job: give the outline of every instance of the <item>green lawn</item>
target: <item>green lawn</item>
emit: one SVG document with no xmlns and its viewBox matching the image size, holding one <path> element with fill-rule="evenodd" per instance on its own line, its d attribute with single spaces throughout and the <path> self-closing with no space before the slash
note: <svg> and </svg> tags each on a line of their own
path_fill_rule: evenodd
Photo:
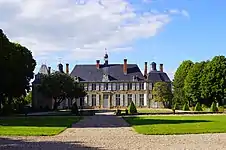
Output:
<svg viewBox="0 0 226 150">
<path fill-rule="evenodd" d="M 209 133 L 226 133 L 226 115 L 197 115 L 193 116 L 151 116 L 131 117 L 127 117 L 123 118 L 135 129 L 135 131 L 141 134 L 154 135 L 165 134 L 163 135 L 170 134 L 188 134 Z"/>
<path fill-rule="evenodd" d="M 0 118 L 0 134 L 1 136 L 6 135 L 28 136 L 50 136 L 58 134 L 63 131 L 68 127 L 70 127 L 73 123 L 78 122 L 81 118 L 82 117 L 68 116 L 36 116 L 34 117 L 10 117 Z"/>
</svg>

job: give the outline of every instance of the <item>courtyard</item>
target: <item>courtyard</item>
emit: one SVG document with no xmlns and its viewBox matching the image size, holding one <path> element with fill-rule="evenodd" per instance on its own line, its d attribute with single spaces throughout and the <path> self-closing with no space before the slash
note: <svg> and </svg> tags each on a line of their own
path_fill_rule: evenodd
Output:
<svg viewBox="0 0 226 150">
<path fill-rule="evenodd" d="M 6 149 L 13 150 L 20 149 L 24 150 L 33 149 L 33 150 L 40 149 L 87 149 L 135 149 L 133 150 L 142 149 L 204 149 L 208 149 L 212 150 L 219 149 L 226 149 L 226 142 L 225 144 L 226 137 L 226 133 L 216 133 L 198 134 L 164 135 L 145 135 L 137 133 L 136 125 L 134 128 L 129 124 L 120 116 L 116 116 L 112 113 L 99 113 L 93 116 L 87 116 L 83 119 L 78 122 L 78 118 L 74 118 L 74 122 L 70 128 L 68 128 L 59 134 L 54 136 L 0 136 L 0 149 Z M 196 115 L 178 116 L 167 115 L 161 116 L 144 117 L 144 119 L 162 119 L 162 121 L 158 121 L 154 120 L 155 124 L 155 129 L 157 133 L 161 129 L 166 131 L 170 129 L 170 125 L 183 125 L 188 127 L 186 128 L 192 128 L 193 124 L 200 123 L 211 123 L 207 121 L 205 122 L 201 120 L 209 120 L 215 123 L 217 129 L 223 124 L 223 120 L 226 116 L 224 115 Z M 154 123 L 149 121 L 147 125 L 143 124 L 142 126 L 147 130 L 153 127 L 150 125 Z M 195 121 L 182 121 L 179 123 L 175 123 L 175 121 L 163 121 L 168 119 L 171 120 L 197 120 Z M 169 128 L 163 129 L 162 125 L 169 126 Z M 201 128 L 204 126 L 195 125 L 197 129 Z M 206 130 L 213 128 L 213 126 L 207 126 Z M 131 120 L 126 120 L 132 124 L 136 123 L 131 123 Z M 63 120 L 59 120 L 55 122 L 61 121 L 62 125 Z M 216 121 L 212 119 L 216 117 Z M 157 125 L 159 125 L 159 129 L 157 129 Z M 46 124 L 48 127 L 48 124 L 45 120 Z M 133 120 L 135 118 L 129 118 Z M 226 128 L 223 125 L 222 128 Z M 180 131 L 182 129 L 177 129 Z M 138 122 L 137 120 L 134 122 Z"/>
</svg>

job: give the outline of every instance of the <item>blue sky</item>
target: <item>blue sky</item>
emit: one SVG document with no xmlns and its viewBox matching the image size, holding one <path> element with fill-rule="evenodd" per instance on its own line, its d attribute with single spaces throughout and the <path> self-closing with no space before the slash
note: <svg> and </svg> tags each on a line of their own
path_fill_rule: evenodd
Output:
<svg viewBox="0 0 226 150">
<path fill-rule="evenodd" d="M 225 55 L 226 19 L 226 1 L 220 0 L 121 0 L 83 0 L 85 4 L 80 4 L 76 1 L 67 0 L 63 1 L 59 0 L 51 0 L 47 1 L 41 0 L 0 0 L 0 26 L 11 40 L 18 42 L 27 47 L 33 52 L 38 64 L 35 71 L 37 72 L 41 64 L 45 63 L 56 70 L 61 57 L 61 63 L 70 63 L 70 70 L 77 64 L 94 64 L 97 58 L 103 62 L 104 49 L 107 48 L 110 63 L 123 63 L 123 59 L 127 58 L 129 63 L 137 63 L 142 71 L 146 60 L 149 64 L 153 61 L 164 64 L 164 69 L 169 75 L 172 78 L 175 71 L 182 61 L 188 59 L 195 61 L 207 60 L 217 55 Z"/>
</svg>

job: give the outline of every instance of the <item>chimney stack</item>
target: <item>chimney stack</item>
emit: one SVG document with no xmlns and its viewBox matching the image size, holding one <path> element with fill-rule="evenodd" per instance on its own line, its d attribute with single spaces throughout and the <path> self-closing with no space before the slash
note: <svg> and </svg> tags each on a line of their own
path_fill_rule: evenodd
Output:
<svg viewBox="0 0 226 150">
<path fill-rule="evenodd" d="M 48 67 L 48 75 L 52 74 L 51 73 L 51 67 Z"/>
<path fill-rule="evenodd" d="M 151 64 L 151 69 L 152 71 L 156 71 L 156 64 L 157 63 L 153 62 Z"/>
<path fill-rule="evenodd" d="M 126 76 L 127 73 L 127 59 L 124 59 L 123 71 Z"/>
<path fill-rule="evenodd" d="M 145 62 L 144 73 L 145 78 L 147 75 L 147 62 Z"/>
<path fill-rule="evenodd" d="M 163 64 L 160 64 L 160 71 L 163 72 Z"/>
<path fill-rule="evenodd" d="M 69 64 L 67 62 L 66 67 L 66 74 L 69 74 Z"/>
<path fill-rule="evenodd" d="M 100 67 L 100 60 L 96 60 L 96 68 L 99 69 Z"/>
<path fill-rule="evenodd" d="M 59 71 L 59 72 L 63 73 L 63 65 L 61 64 L 58 65 Z"/>
</svg>

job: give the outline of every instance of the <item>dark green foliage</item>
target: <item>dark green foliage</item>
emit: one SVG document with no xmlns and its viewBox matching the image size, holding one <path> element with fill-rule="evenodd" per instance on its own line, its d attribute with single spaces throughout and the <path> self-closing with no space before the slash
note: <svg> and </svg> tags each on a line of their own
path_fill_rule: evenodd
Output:
<svg viewBox="0 0 226 150">
<path fill-rule="evenodd" d="M 223 56 L 216 56 L 209 62 L 208 62 L 203 71 L 203 75 L 201 81 L 201 85 L 200 83 L 202 93 L 201 93 L 204 100 L 205 98 L 207 105 L 211 105 L 213 101 L 215 101 L 219 103 L 219 105 L 222 105 L 222 99 L 223 99 L 226 92 L 225 90 L 226 88 L 226 75 L 225 77 L 226 71 L 226 58 Z"/>
<path fill-rule="evenodd" d="M 196 63 L 195 63 L 188 73 L 185 79 L 184 86 L 185 95 L 190 99 L 192 100 L 192 103 L 195 103 L 199 101 L 200 99 L 201 101 L 201 92 L 202 92 L 200 87 L 202 75 L 203 75 L 203 69 L 205 68 L 206 62 L 202 61 L 204 62 Z"/>
<path fill-rule="evenodd" d="M 183 107 L 184 112 L 185 111 L 189 111 L 190 110 L 188 104 L 186 102 Z"/>
<path fill-rule="evenodd" d="M 136 114 L 137 112 L 137 110 L 135 104 L 132 102 L 134 101 L 132 101 L 129 106 L 128 109 L 129 113 L 132 114 Z"/>
<path fill-rule="evenodd" d="M 41 85 L 39 85 L 38 90 L 44 95 L 48 97 L 52 97 L 54 100 L 54 109 L 57 109 L 61 102 L 65 100 L 66 99 L 71 99 L 71 100 L 75 98 L 76 99 L 80 97 L 84 97 L 86 94 L 86 93 L 82 87 L 76 82 L 75 82 L 73 78 L 66 74 L 58 72 L 54 73 L 53 73 L 47 76 L 44 76 L 41 81 Z"/>
<path fill-rule="evenodd" d="M 78 115 L 79 113 L 77 103 L 75 102 L 72 106 L 71 111 L 72 113 Z"/>
<path fill-rule="evenodd" d="M 202 111 L 201 104 L 198 102 L 196 105 L 194 110 L 197 111 Z"/>
<path fill-rule="evenodd" d="M 176 71 L 174 76 L 173 85 L 174 90 L 173 95 L 174 96 L 173 99 L 174 103 L 182 104 L 186 102 L 187 102 L 187 97 L 185 96 L 184 89 L 184 82 L 187 75 L 189 71 L 192 67 L 193 66 L 193 62 L 189 60 L 185 60 L 187 61 L 183 61 Z"/>
<path fill-rule="evenodd" d="M 152 93 L 153 93 L 153 97 L 155 101 L 162 102 L 164 105 L 164 107 L 169 107 L 169 106 L 172 102 L 172 97 L 173 97 L 170 84 L 165 82 L 158 82 L 154 84 L 154 87 Z"/>
<path fill-rule="evenodd" d="M 213 102 L 210 109 L 211 112 L 217 112 L 218 110 L 218 109 L 215 102 Z"/>
<path fill-rule="evenodd" d="M 128 109 L 125 109 L 125 114 L 128 115 Z"/>
<path fill-rule="evenodd" d="M 30 81 L 33 77 L 34 75 L 33 71 L 34 71 L 36 65 L 36 61 L 33 58 L 31 51 L 24 47 L 19 44 L 10 42 L 7 37 L 6 34 L 5 36 L 3 32 L 0 28 L 0 67 L 1 73 L 0 84 L 0 106 L 2 105 L 1 104 L 6 105 L 4 109 L 10 107 L 11 107 L 12 110 L 12 106 L 14 99 L 15 98 L 19 98 L 23 95 L 27 95 L 26 94 L 30 89 Z"/>
</svg>

